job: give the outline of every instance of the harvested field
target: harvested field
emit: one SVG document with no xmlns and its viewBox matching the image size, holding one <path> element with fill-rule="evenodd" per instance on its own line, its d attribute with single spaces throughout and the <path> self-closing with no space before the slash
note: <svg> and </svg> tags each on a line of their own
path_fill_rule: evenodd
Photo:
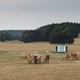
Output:
<svg viewBox="0 0 80 80">
<path fill-rule="evenodd" d="M 53 49 L 53 45 L 50 44 L 46 42 L 42 42 L 28 43 L 18 43 L 14 44 L 16 43 L 12 43 L 10 42 L 11 43 L 7 42 L 8 43 L 4 42 L 5 43 L 0 42 L 0 51 L 48 51 L 46 50 L 51 51 Z"/>
<path fill-rule="evenodd" d="M 30 43 L 23 43 L 3 42 L 5 43 L 0 42 L 0 80 L 80 80 L 80 60 L 67 60 L 69 61 L 61 59 L 63 58 L 65 54 L 60 54 L 52 53 L 52 50 L 54 53 L 54 49 L 55 45 L 50 44 L 46 42 L 42 42 Z M 36 51 L 40 54 L 41 54 L 44 59 L 44 57 L 45 53 L 43 52 L 47 51 L 51 51 L 50 54 L 51 58 L 50 59 L 50 63 L 48 64 L 28 64 L 27 61 L 28 60 L 20 59 L 20 56 L 24 53 L 34 53 L 32 52 Z M 80 38 L 76 38 L 78 39 L 75 39 L 75 43 L 73 44 L 68 45 L 69 49 L 69 52 L 78 52 L 79 55 L 80 53 Z"/>
</svg>

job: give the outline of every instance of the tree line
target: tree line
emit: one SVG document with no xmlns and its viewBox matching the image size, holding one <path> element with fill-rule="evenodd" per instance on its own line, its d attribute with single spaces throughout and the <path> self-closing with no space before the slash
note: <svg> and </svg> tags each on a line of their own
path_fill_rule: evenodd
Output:
<svg viewBox="0 0 80 80">
<path fill-rule="evenodd" d="M 64 22 L 66 23 L 54 23 L 46 25 L 34 30 L 9 30 L 5 31 L 4 29 L 4 31 L 0 31 L 0 41 L 13 40 L 19 40 L 25 42 L 25 43 L 32 42 L 46 41 L 50 43 L 54 43 L 56 44 L 60 43 L 58 44 L 62 43 L 66 44 L 64 43 L 73 43 L 74 42 L 74 38 L 78 37 L 78 36 L 80 32 L 80 23 Z"/>
<path fill-rule="evenodd" d="M 24 32 L 21 37 L 20 40 L 21 40 L 26 43 L 29 42 L 44 41 L 48 41 L 50 43 L 56 43 L 54 44 L 61 43 L 65 43 L 63 44 L 68 43 L 73 43 L 74 42 L 74 38 L 78 37 L 78 36 L 80 32 L 80 23 L 64 22 L 66 23 L 56 23 L 55 25 L 55 23 L 43 26 L 35 30 L 31 30 L 25 31 Z"/>
<path fill-rule="evenodd" d="M 0 32 L 0 41 L 4 42 L 5 41 L 13 40 L 13 36 L 7 32 L 1 31 Z"/>
<path fill-rule="evenodd" d="M 26 30 L 0 30 L 0 41 L 4 42 L 5 41 L 18 40 L 20 40 L 22 33 Z"/>
</svg>

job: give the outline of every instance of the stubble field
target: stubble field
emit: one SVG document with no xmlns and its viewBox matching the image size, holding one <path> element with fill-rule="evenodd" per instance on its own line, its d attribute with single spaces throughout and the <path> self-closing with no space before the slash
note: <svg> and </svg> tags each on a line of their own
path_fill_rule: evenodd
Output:
<svg viewBox="0 0 80 80">
<path fill-rule="evenodd" d="M 80 80 L 80 60 L 73 61 L 69 60 L 70 61 L 64 60 L 63 59 L 63 58 L 65 54 L 62 54 L 54 53 L 53 54 L 55 45 L 47 43 L 48 42 L 43 42 L 29 43 L 13 42 L 3 42 L 5 43 L 0 42 L 0 80 Z M 20 56 L 22 56 L 22 54 L 32 53 L 36 51 L 37 51 L 38 53 L 38 54 L 42 55 L 42 59 L 43 59 L 46 51 L 50 51 L 50 57 L 51 55 L 50 62 L 49 64 L 28 64 L 27 61 L 28 60 L 20 59 Z M 78 52 L 79 55 L 80 53 L 80 38 L 79 38 L 75 39 L 75 40 L 74 44 L 68 45 L 69 51 L 70 52 Z"/>
</svg>

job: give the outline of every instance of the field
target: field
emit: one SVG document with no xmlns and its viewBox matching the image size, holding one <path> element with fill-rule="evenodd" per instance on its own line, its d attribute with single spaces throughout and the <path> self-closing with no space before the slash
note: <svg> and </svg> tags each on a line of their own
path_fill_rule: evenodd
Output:
<svg viewBox="0 0 80 80">
<path fill-rule="evenodd" d="M 14 42 L 16 41 L 12 42 L 3 42 L 5 43 L 0 42 L 0 80 L 80 80 L 80 62 L 79 60 L 73 61 L 69 60 L 69 61 L 61 59 L 63 58 L 65 54 L 52 53 L 54 52 L 54 49 L 55 45 L 47 43 L 48 42 L 44 42 L 28 43 Z M 21 57 L 23 53 L 34 53 L 32 52 L 37 51 L 39 55 L 40 53 L 44 59 L 44 56 L 46 51 L 50 51 L 50 57 L 51 55 L 50 62 L 49 64 L 28 64 L 27 61 L 28 60 L 20 59 L 20 55 Z M 75 40 L 74 44 L 72 44 L 68 45 L 69 51 L 70 52 L 76 52 L 80 53 L 80 38 L 79 38 L 75 39 Z"/>
</svg>

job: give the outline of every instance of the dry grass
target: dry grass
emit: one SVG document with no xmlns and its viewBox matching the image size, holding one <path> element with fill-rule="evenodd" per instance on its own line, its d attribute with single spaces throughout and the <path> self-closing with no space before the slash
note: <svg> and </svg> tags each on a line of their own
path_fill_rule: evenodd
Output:
<svg viewBox="0 0 80 80">
<path fill-rule="evenodd" d="M 44 58 L 45 51 L 53 51 L 55 46 L 56 45 L 52 45 L 48 43 L 41 42 L 24 44 L 25 43 L 12 43 L 6 42 L 4 43 L 0 43 L 0 80 L 80 80 L 80 63 L 79 59 L 78 61 L 69 61 L 65 60 L 65 61 L 61 58 L 65 55 L 64 54 L 60 54 L 50 53 L 51 57 L 50 59 L 50 63 L 48 64 L 28 64 L 26 60 L 20 59 L 20 57 L 23 53 L 27 53 L 29 52 L 33 53 L 34 51 L 38 51 L 40 55 L 41 54 Z M 70 53 L 72 51 L 78 51 L 76 52 L 80 53 L 80 39 L 76 39 L 74 44 L 72 45 L 68 45 Z"/>
<path fill-rule="evenodd" d="M 4 43 L 0 42 L 0 51 L 25 51 L 29 52 L 34 51 L 48 51 L 46 50 L 51 51 L 53 49 L 53 45 L 50 44 L 46 42 L 42 42 L 28 43 L 15 43 L 17 44 L 13 43 L 8 43 L 10 42 L 6 43 L 7 42 Z"/>
</svg>

